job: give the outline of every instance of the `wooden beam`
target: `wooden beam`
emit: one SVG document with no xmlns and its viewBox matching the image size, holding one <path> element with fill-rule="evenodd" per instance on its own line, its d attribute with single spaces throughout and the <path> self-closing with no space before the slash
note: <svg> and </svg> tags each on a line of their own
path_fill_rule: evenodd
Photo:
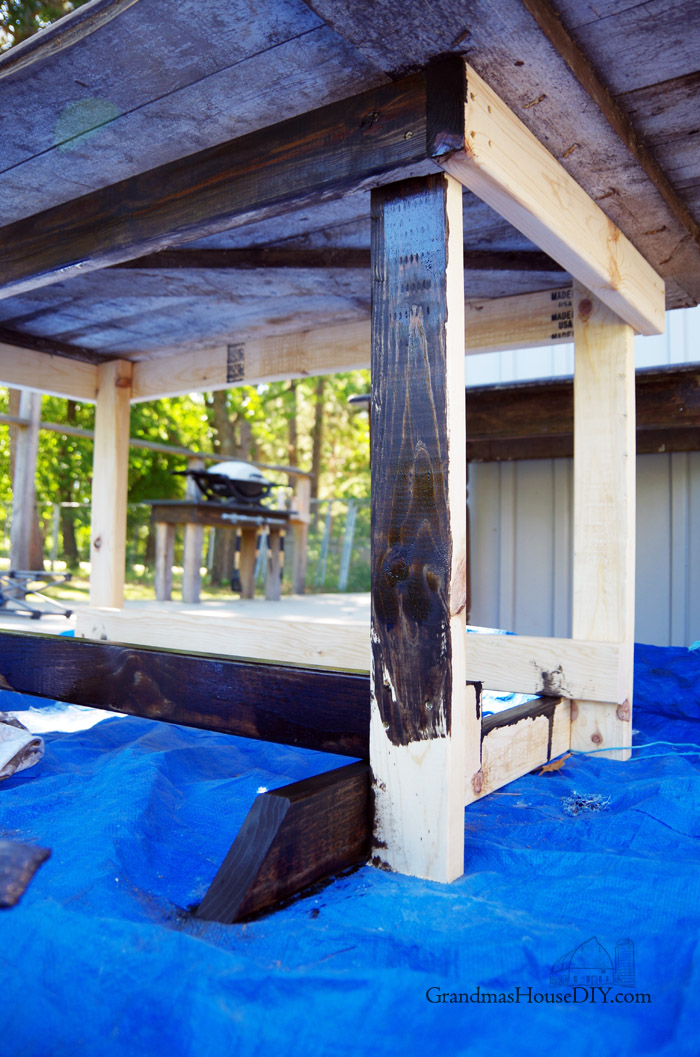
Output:
<svg viewBox="0 0 700 1057">
<path fill-rule="evenodd" d="M 185 525 L 184 532 L 183 557 L 182 592 L 183 603 L 198 603 L 201 587 L 201 569 L 204 527 L 202 524 L 188 520 Z M 200 501 L 202 496 L 196 481 L 193 477 L 186 477 L 186 500 L 192 502 Z M 196 471 L 204 470 L 205 466 L 204 458 L 189 458 L 188 463 L 188 469 Z"/>
<path fill-rule="evenodd" d="M 441 166 L 505 218 L 590 290 L 630 325 L 643 334 L 663 333 L 665 321 L 664 282 L 610 219 L 474 70 L 466 67 L 464 140 L 461 149 L 438 160 Z"/>
<path fill-rule="evenodd" d="M 200 352 L 178 353 L 138 362 L 134 367 L 133 401 L 151 400 L 198 391 L 223 389 L 238 385 L 255 385 L 265 382 L 334 373 L 368 367 L 370 360 L 370 326 L 369 320 L 278 336 L 259 338 Z"/>
<path fill-rule="evenodd" d="M 477 353 L 563 344 L 573 342 L 573 288 L 569 286 L 558 289 L 491 299 L 467 299 L 465 309 L 466 353 Z"/>
<path fill-rule="evenodd" d="M 464 385 L 464 347 L 461 189 L 457 181 L 434 175 L 373 192 L 372 200 L 373 306 L 372 331 L 372 707 L 370 739 L 375 805 L 374 856 L 397 871 L 450 882 L 464 871 L 464 775 L 479 770 L 480 725 L 474 702 L 468 703 L 465 670 L 466 528 L 465 420 L 462 393 Z"/>
<path fill-rule="evenodd" d="M 90 605 L 119 607 L 123 606 L 126 551 L 126 522 L 128 477 L 130 404 L 132 365 L 129 361 L 111 361 L 98 367 L 98 383 L 96 403 L 91 509 L 90 588 Z"/>
<path fill-rule="evenodd" d="M 305 594 L 309 526 L 310 518 L 311 482 L 309 478 L 297 478 L 293 499 L 294 515 L 289 517 L 293 528 L 293 558 L 292 589 L 294 594 Z"/>
<path fill-rule="evenodd" d="M 572 747 L 584 750 L 631 746 L 632 736 L 632 711 L 635 587 L 635 395 L 633 331 L 584 287 L 575 286 L 576 335 L 574 389 L 574 415 L 573 636 L 579 640 L 603 640 L 619 644 L 622 685 L 617 695 L 604 698 L 606 704 L 594 704 L 588 694 L 580 693 L 572 709 Z M 631 751 L 609 753 L 612 758 L 628 759 Z"/>
<path fill-rule="evenodd" d="M 104 356 L 88 348 L 64 342 L 57 339 L 44 337 L 10 329 L 0 326 L 0 343 L 16 347 L 18 349 L 46 353 L 51 356 L 56 356 L 91 364 L 98 364 L 110 359 L 119 358 L 108 355 Z"/>
<path fill-rule="evenodd" d="M 483 634 L 468 634 L 467 639 L 467 679 L 482 683 L 488 689 L 534 694 L 543 694 L 602 702 L 612 701 L 623 703 L 626 692 L 626 656 L 620 644 L 539 637 Z"/>
<path fill-rule="evenodd" d="M 0 297 L 5 297 L 172 246 L 246 222 L 280 214 L 362 187 L 372 187 L 391 179 L 396 172 L 434 169 L 430 159 L 452 149 L 459 140 L 461 115 L 454 99 L 455 83 L 438 70 L 404 78 L 166 164 L 13 223 L 2 230 L 0 258 Z"/>
<path fill-rule="evenodd" d="M 40 865 L 50 857 L 52 850 L 7 840 L 0 840 L 0 908 L 8 908 L 17 904 Z"/>
<path fill-rule="evenodd" d="M 40 32 L 17 45 L 0 57 L 0 80 L 33 66 L 51 59 L 61 52 L 81 41 L 132 6 L 138 0 L 93 0 L 88 4 L 64 15 L 55 23 L 44 28 Z"/>
<path fill-rule="evenodd" d="M 673 214 L 699 247 L 700 245 L 700 227 L 686 204 L 670 182 L 666 174 L 622 108 L 597 74 L 595 68 L 564 27 L 559 15 L 546 0 L 522 0 L 524 5 L 582 86 L 620 139 L 634 157 L 661 195 Z"/>
<path fill-rule="evenodd" d="M 27 349 L 18 350 L 16 346 L 0 343 L 0 384 L 12 387 L 17 387 L 76 400 L 95 401 L 97 390 L 97 366 Z"/>
<path fill-rule="evenodd" d="M 469 461 L 492 461 L 572 457 L 574 446 L 574 386 L 571 378 L 469 388 L 466 395 L 468 424 L 467 457 Z M 682 365 L 665 368 L 637 371 L 635 377 L 636 431 L 636 451 L 638 455 L 663 452 L 700 450 L 700 369 L 695 365 Z"/>
<path fill-rule="evenodd" d="M 12 486 L 12 516 L 10 532 L 10 567 L 17 571 L 31 569 L 32 537 L 36 515 L 36 478 L 40 419 L 42 399 L 40 393 L 22 389 L 20 397 L 19 417 L 27 420 L 27 425 L 16 429 L 16 445 Z"/>
<path fill-rule="evenodd" d="M 370 368 L 370 320 L 360 320 L 342 324 L 282 335 L 250 339 L 239 343 L 192 352 L 167 354 L 135 363 L 132 400 L 151 400 L 198 391 L 222 389 L 241 384 L 255 385 L 259 383 Z M 564 343 L 573 341 L 572 287 L 561 287 L 554 290 L 489 300 L 467 300 L 465 307 L 466 353 L 475 353 Z"/>
<path fill-rule="evenodd" d="M 175 653 L 53 636 L 2 631 L 0 635 L 0 687 L 16 692 L 252 738 L 367 759 L 370 708 L 368 676 L 296 667 Z"/>
<path fill-rule="evenodd" d="M 228 924 L 245 920 L 297 894 L 310 885 L 366 861 L 369 851 L 371 830 L 369 766 L 363 763 L 354 763 L 257 796 L 232 846 L 195 914 L 196 918 Z"/>
<path fill-rule="evenodd" d="M 144 606 L 137 609 L 81 609 L 77 614 L 76 635 L 90 639 L 180 650 L 190 652 L 211 653 L 311 666 L 321 666 L 368 673 L 369 669 L 369 628 L 364 621 L 351 622 L 280 617 L 228 612 L 198 612 L 193 608 L 170 607 L 166 610 L 156 606 Z M 255 529 L 251 529 L 253 536 L 252 558 L 255 557 Z M 245 579 L 246 570 L 241 568 L 241 580 Z"/>
<path fill-rule="evenodd" d="M 570 725 L 571 702 L 555 697 L 547 697 L 506 710 L 482 719 L 481 770 L 478 782 L 468 782 L 465 789 L 465 803 L 470 803 L 489 794 L 566 752 L 570 747 L 571 732 Z"/>
<path fill-rule="evenodd" d="M 358 247 L 291 248 L 282 246 L 227 249 L 176 249 L 163 251 L 111 266 L 116 269 L 162 270 L 203 269 L 214 270 L 323 269 L 360 270 L 370 272 L 370 249 Z M 561 273 L 563 268 L 539 250 L 518 251 L 464 251 L 464 268 L 471 271 Z"/>
</svg>

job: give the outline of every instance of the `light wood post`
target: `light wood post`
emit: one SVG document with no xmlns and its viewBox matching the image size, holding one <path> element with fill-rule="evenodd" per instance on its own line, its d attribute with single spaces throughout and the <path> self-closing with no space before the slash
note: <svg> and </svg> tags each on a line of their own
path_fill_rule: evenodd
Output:
<svg viewBox="0 0 700 1057">
<path fill-rule="evenodd" d="M 16 427 L 16 443 L 12 489 L 13 500 L 10 539 L 10 567 L 15 570 L 31 570 L 31 545 L 35 519 L 36 493 L 36 473 L 42 397 L 39 393 L 23 390 L 20 397 L 19 416 L 27 421 L 26 425 Z"/>
<path fill-rule="evenodd" d="M 281 529 L 274 527 L 270 527 L 268 535 L 268 550 L 267 559 L 268 565 L 266 579 L 266 588 L 265 595 L 266 599 L 276 601 L 281 599 L 282 551 L 282 538 Z"/>
<path fill-rule="evenodd" d="M 190 604 L 196 604 L 200 601 L 201 581 L 201 566 L 204 531 L 204 525 L 187 523 L 184 530 L 182 596 L 183 601 Z M 194 478 L 188 476 L 186 488 L 186 499 L 198 502 L 201 498 L 201 492 Z M 188 470 L 202 470 L 206 467 L 204 460 L 200 458 L 189 458 L 188 463 Z"/>
<path fill-rule="evenodd" d="M 91 544 L 90 605 L 119 608 L 123 605 L 126 549 L 126 517 L 130 423 L 130 405 L 132 366 L 131 362 L 115 360 L 99 365 L 94 440 L 91 518 Z"/>
<path fill-rule="evenodd" d="M 156 526 L 155 577 L 156 601 L 171 601 L 173 577 L 175 524 L 160 522 Z"/>
<path fill-rule="evenodd" d="M 290 518 L 294 533 L 293 572 L 293 583 L 292 588 L 294 594 L 305 594 L 308 538 L 310 515 L 311 481 L 309 477 L 297 477 L 293 501 L 294 517 Z"/>
<path fill-rule="evenodd" d="M 635 554 L 635 373 L 632 329 L 585 288 L 576 283 L 574 293 L 575 329 L 574 427 L 574 496 L 573 639 L 622 644 L 620 687 L 616 700 L 605 704 L 579 700 L 572 704 L 572 747 L 581 751 L 631 745 L 634 629 Z M 629 751 L 600 754 L 620 759 L 629 759 Z"/>
<path fill-rule="evenodd" d="M 398 871 L 446 882 L 462 875 L 464 863 L 464 775 L 479 780 L 481 723 L 474 703 L 467 712 L 465 607 L 466 595 L 466 465 L 465 454 L 462 193 L 458 182 L 439 174 L 378 189 L 372 195 L 372 694 L 370 749 L 375 809 L 373 861 Z"/>
</svg>

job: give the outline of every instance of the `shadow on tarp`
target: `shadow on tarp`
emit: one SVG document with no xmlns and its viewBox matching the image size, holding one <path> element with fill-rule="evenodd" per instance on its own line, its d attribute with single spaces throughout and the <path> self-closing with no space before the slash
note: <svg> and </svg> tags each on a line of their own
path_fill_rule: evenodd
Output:
<svg viewBox="0 0 700 1057">
<path fill-rule="evenodd" d="M 88 729 L 44 734 L 47 754 L 38 766 L 0 784 L 0 836 L 47 845 L 54 851 L 15 910 L 0 913 L 0 1028 L 3 1054 L 36 1057 L 84 1054 L 116 1055 L 389 1054 L 466 1054 L 667 1055 L 696 1057 L 700 958 L 700 778 L 696 753 L 655 742 L 700 743 L 700 651 L 637 647 L 635 674 L 635 745 L 642 746 L 629 764 L 575 755 L 558 773 L 527 776 L 466 809 L 466 875 L 449 887 L 365 868 L 274 914 L 240 927 L 197 922 L 180 912 L 201 898 L 259 789 L 272 788 L 337 765 L 336 757 L 127 717 L 111 716 Z M 615 950 L 633 950 L 634 985 L 615 983 Z M 610 797 L 609 807 L 569 814 L 564 806 L 572 798 Z M 572 966 L 556 971 L 590 977 L 588 983 L 550 983 L 552 967 L 572 954 Z"/>
</svg>

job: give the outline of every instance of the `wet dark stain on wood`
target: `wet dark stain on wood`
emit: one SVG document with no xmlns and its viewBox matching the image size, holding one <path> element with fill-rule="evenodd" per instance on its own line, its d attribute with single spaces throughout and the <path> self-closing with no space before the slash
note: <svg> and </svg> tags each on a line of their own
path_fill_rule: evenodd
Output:
<svg viewBox="0 0 700 1057">
<path fill-rule="evenodd" d="M 448 504 L 448 438 L 446 392 L 446 295 L 444 279 L 447 261 L 445 208 L 446 180 L 441 175 L 413 180 L 377 190 L 372 194 L 372 252 L 373 256 L 372 339 L 373 430 L 372 435 L 372 644 L 375 678 L 375 692 L 385 731 L 395 746 L 446 735 L 451 727 L 450 571 L 453 552 Z"/>
<path fill-rule="evenodd" d="M 0 636 L 0 682 L 19 692 L 257 739 L 310 748 L 367 759 L 368 755 L 370 702 L 369 677 L 361 675 L 174 652 L 42 635 L 3 632 Z"/>
<path fill-rule="evenodd" d="M 0 908 L 8 908 L 17 904 L 40 865 L 50 857 L 52 850 L 0 839 Z"/>
</svg>

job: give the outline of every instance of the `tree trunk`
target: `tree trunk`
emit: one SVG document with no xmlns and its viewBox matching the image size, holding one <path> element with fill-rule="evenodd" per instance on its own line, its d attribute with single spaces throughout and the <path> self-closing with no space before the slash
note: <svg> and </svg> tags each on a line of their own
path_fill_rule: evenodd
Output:
<svg viewBox="0 0 700 1057">
<path fill-rule="evenodd" d="M 289 382 L 290 408 L 288 422 L 288 464 L 295 467 L 298 466 L 298 438 L 297 415 L 297 380 L 292 380 Z"/>
<path fill-rule="evenodd" d="M 29 568 L 36 571 L 43 571 L 44 547 L 44 542 L 38 515 L 38 510 L 35 496 L 30 528 L 31 534 L 29 546 Z M 10 478 L 14 483 L 15 461 L 16 449 L 19 430 L 23 428 L 19 426 L 10 426 Z M 17 416 L 20 414 L 21 390 L 10 388 L 8 392 L 8 414 Z"/>
<path fill-rule="evenodd" d="M 311 500 L 318 500 L 319 490 L 321 467 L 323 432 L 324 397 L 326 380 L 325 376 L 319 376 L 316 381 L 315 392 L 314 423 L 312 431 L 312 459 Z M 318 504 L 314 503 L 312 513 L 312 524 L 316 529 L 318 518 Z"/>
</svg>

